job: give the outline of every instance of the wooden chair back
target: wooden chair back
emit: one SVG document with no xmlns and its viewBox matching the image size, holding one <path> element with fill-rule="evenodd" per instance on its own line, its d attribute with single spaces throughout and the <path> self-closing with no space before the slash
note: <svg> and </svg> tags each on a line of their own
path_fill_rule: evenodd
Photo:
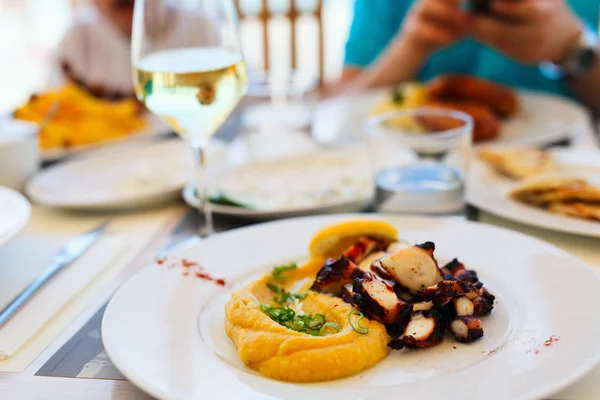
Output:
<svg viewBox="0 0 600 400">
<path fill-rule="evenodd" d="M 323 84 L 324 68 L 324 43 L 323 20 L 322 10 L 323 8 L 323 0 L 317 0 L 315 8 L 307 13 L 299 11 L 295 0 L 289 0 L 289 7 L 286 13 L 280 14 L 273 13 L 270 9 L 268 0 L 261 0 L 261 10 L 257 16 L 262 26 L 263 50 L 263 64 L 264 70 L 270 70 L 269 31 L 269 22 L 276 16 L 283 15 L 290 21 L 291 35 L 290 45 L 291 53 L 291 69 L 297 68 L 297 61 L 298 45 L 297 22 L 300 17 L 309 16 L 316 20 L 318 32 L 318 54 L 319 86 Z M 235 0 L 235 4 L 239 17 L 242 22 L 249 17 L 244 11 L 240 5 L 240 0 Z"/>
</svg>

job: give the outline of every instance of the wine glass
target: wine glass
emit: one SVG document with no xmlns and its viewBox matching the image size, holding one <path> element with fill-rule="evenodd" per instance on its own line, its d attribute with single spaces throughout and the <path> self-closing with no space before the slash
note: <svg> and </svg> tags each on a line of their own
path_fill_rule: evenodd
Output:
<svg viewBox="0 0 600 400">
<path fill-rule="evenodd" d="M 212 213 L 205 179 L 206 151 L 211 138 L 232 112 L 246 93 L 248 86 L 247 73 L 240 48 L 237 26 L 237 16 L 231 0 L 137 0 L 135 4 L 132 31 L 132 55 L 133 77 L 136 94 L 150 111 L 164 120 L 188 143 L 194 154 L 197 166 L 196 171 L 200 214 L 204 217 L 200 225 L 200 236 L 205 237 L 213 232 Z"/>
</svg>

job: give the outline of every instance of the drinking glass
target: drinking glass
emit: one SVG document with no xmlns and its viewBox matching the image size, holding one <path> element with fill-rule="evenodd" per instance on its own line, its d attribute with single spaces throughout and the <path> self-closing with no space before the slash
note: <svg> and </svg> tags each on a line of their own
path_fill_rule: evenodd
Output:
<svg viewBox="0 0 600 400">
<path fill-rule="evenodd" d="M 232 112 L 246 93 L 248 85 L 247 73 L 240 48 L 236 11 L 231 0 L 137 0 L 135 4 L 132 33 L 132 53 L 133 77 L 136 94 L 149 110 L 165 121 L 188 143 L 194 154 L 197 166 L 196 171 L 200 213 L 203 220 L 200 225 L 200 236 L 205 237 L 213 232 L 212 213 L 205 178 L 206 150 L 211 138 Z"/>
<path fill-rule="evenodd" d="M 373 171 L 376 192 L 375 205 L 376 210 L 382 212 L 403 212 L 433 214 L 448 214 L 462 211 L 464 207 L 465 178 L 470 157 L 473 125 L 472 119 L 468 114 L 450 110 L 430 108 L 418 108 L 387 113 L 372 117 L 366 122 L 366 129 L 369 139 L 370 160 Z"/>
</svg>

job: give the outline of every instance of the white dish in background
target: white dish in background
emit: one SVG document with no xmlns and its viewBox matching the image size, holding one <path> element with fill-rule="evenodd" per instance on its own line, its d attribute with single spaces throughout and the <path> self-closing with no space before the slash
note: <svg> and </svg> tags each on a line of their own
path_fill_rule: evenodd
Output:
<svg viewBox="0 0 600 400">
<path fill-rule="evenodd" d="M 366 208 L 373 197 L 372 180 L 366 148 L 347 148 L 334 150 L 324 150 L 265 161 L 251 162 L 232 169 L 223 171 L 214 178 L 213 189 L 215 193 L 224 193 L 229 199 L 238 199 L 247 207 L 219 204 L 213 204 L 213 211 L 218 214 L 249 219 L 260 220 L 326 213 L 357 212 Z M 199 205 L 195 194 L 195 184 L 189 183 L 182 194 L 186 202 L 195 208 Z"/>
<path fill-rule="evenodd" d="M 324 225 L 350 218 L 364 218 L 355 214 L 295 219 L 268 223 L 216 235 L 171 255 L 200 263 L 211 276 L 226 279 L 226 288 L 185 274 L 180 268 L 166 268 L 168 262 L 152 264 L 140 271 L 119 289 L 108 305 L 102 322 L 102 336 L 107 353 L 118 369 L 137 386 L 157 398 L 284 399 L 326 398 L 331 400 L 396 398 L 400 392 L 403 398 L 484 399 L 491 400 L 544 398 L 572 383 L 593 368 L 600 356 L 597 340 L 600 330 L 600 320 L 595 305 L 600 303 L 600 281 L 597 273 L 580 260 L 545 242 L 508 230 L 452 219 L 381 217 L 399 228 L 401 238 L 414 242 L 434 241 L 439 259 L 457 257 L 474 269 L 497 299 L 493 313 L 485 321 L 485 337 L 469 345 L 446 343 L 424 351 L 393 352 L 380 364 L 351 378 L 309 385 L 272 381 L 243 365 L 223 328 L 224 306 L 232 290 L 276 265 L 305 257 L 310 237 Z M 551 346 L 543 346 L 550 337 L 560 338 Z M 505 258 L 506 249 L 510 249 L 510 263 Z"/>
<path fill-rule="evenodd" d="M 30 219 L 31 208 L 29 202 L 20 193 L 8 188 L 0 186 L 0 246 L 20 232 Z"/>
<path fill-rule="evenodd" d="M 193 165 L 190 151 L 181 139 L 177 138 L 143 145 L 135 148 L 119 149 L 99 155 L 65 162 L 45 169 L 28 182 L 26 192 L 35 203 L 52 207 L 88 210 L 103 210 L 142 207 L 177 198 L 182 189 L 193 174 Z"/>
<path fill-rule="evenodd" d="M 146 120 L 148 124 L 147 129 L 141 132 L 132 133 L 131 135 L 105 141 L 94 143 L 88 145 L 65 148 L 47 149 L 40 149 L 40 156 L 43 161 L 48 162 L 57 161 L 72 156 L 90 153 L 97 150 L 115 148 L 121 145 L 128 144 L 138 143 L 142 144 L 146 141 L 154 139 L 172 132 L 172 129 L 169 127 L 157 117 L 150 113 L 146 113 Z"/>
<path fill-rule="evenodd" d="M 570 138 L 575 130 L 589 125 L 589 118 L 585 108 L 572 101 L 552 95 L 526 91 L 519 91 L 521 107 L 517 114 L 504 122 L 502 129 L 501 136 L 490 143 L 517 145 L 531 145 L 540 146 L 550 144 Z M 354 141 L 362 139 L 364 125 L 375 105 L 390 93 L 389 89 L 380 89 L 359 94 L 332 98 L 319 103 L 315 110 L 313 125 L 313 136 L 321 142 Z"/>
<path fill-rule="evenodd" d="M 600 222 L 592 221 L 553 213 L 517 202 L 509 198 L 509 192 L 518 186 L 519 182 L 502 176 L 478 159 L 474 159 L 470 168 L 467 187 L 466 201 L 476 207 L 483 210 L 501 217 L 525 224 L 555 231 L 600 238 Z M 600 187 L 600 153 L 596 151 L 562 150 L 552 150 L 558 165 L 556 174 L 583 178 Z"/>
</svg>

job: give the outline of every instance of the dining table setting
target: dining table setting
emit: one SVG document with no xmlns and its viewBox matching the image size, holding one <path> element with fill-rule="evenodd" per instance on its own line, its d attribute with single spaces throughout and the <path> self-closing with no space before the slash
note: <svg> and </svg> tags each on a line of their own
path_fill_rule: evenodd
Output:
<svg viewBox="0 0 600 400">
<path fill-rule="evenodd" d="M 220 29 L 210 45 L 190 45 L 184 38 L 150 26 L 152 8 L 135 7 L 132 42 L 132 73 L 137 99 L 101 100 L 73 82 L 35 94 L 9 115 L 0 116 L 0 399 L 346 399 L 391 396 L 458 399 L 597 400 L 600 390 L 600 260 L 600 128 L 583 105 L 556 95 L 511 88 L 469 75 L 443 74 L 426 83 L 411 81 L 375 89 L 325 96 L 317 77 L 296 68 L 282 73 L 252 70 L 244 63 L 234 17 L 224 11 L 211 22 Z"/>
</svg>

